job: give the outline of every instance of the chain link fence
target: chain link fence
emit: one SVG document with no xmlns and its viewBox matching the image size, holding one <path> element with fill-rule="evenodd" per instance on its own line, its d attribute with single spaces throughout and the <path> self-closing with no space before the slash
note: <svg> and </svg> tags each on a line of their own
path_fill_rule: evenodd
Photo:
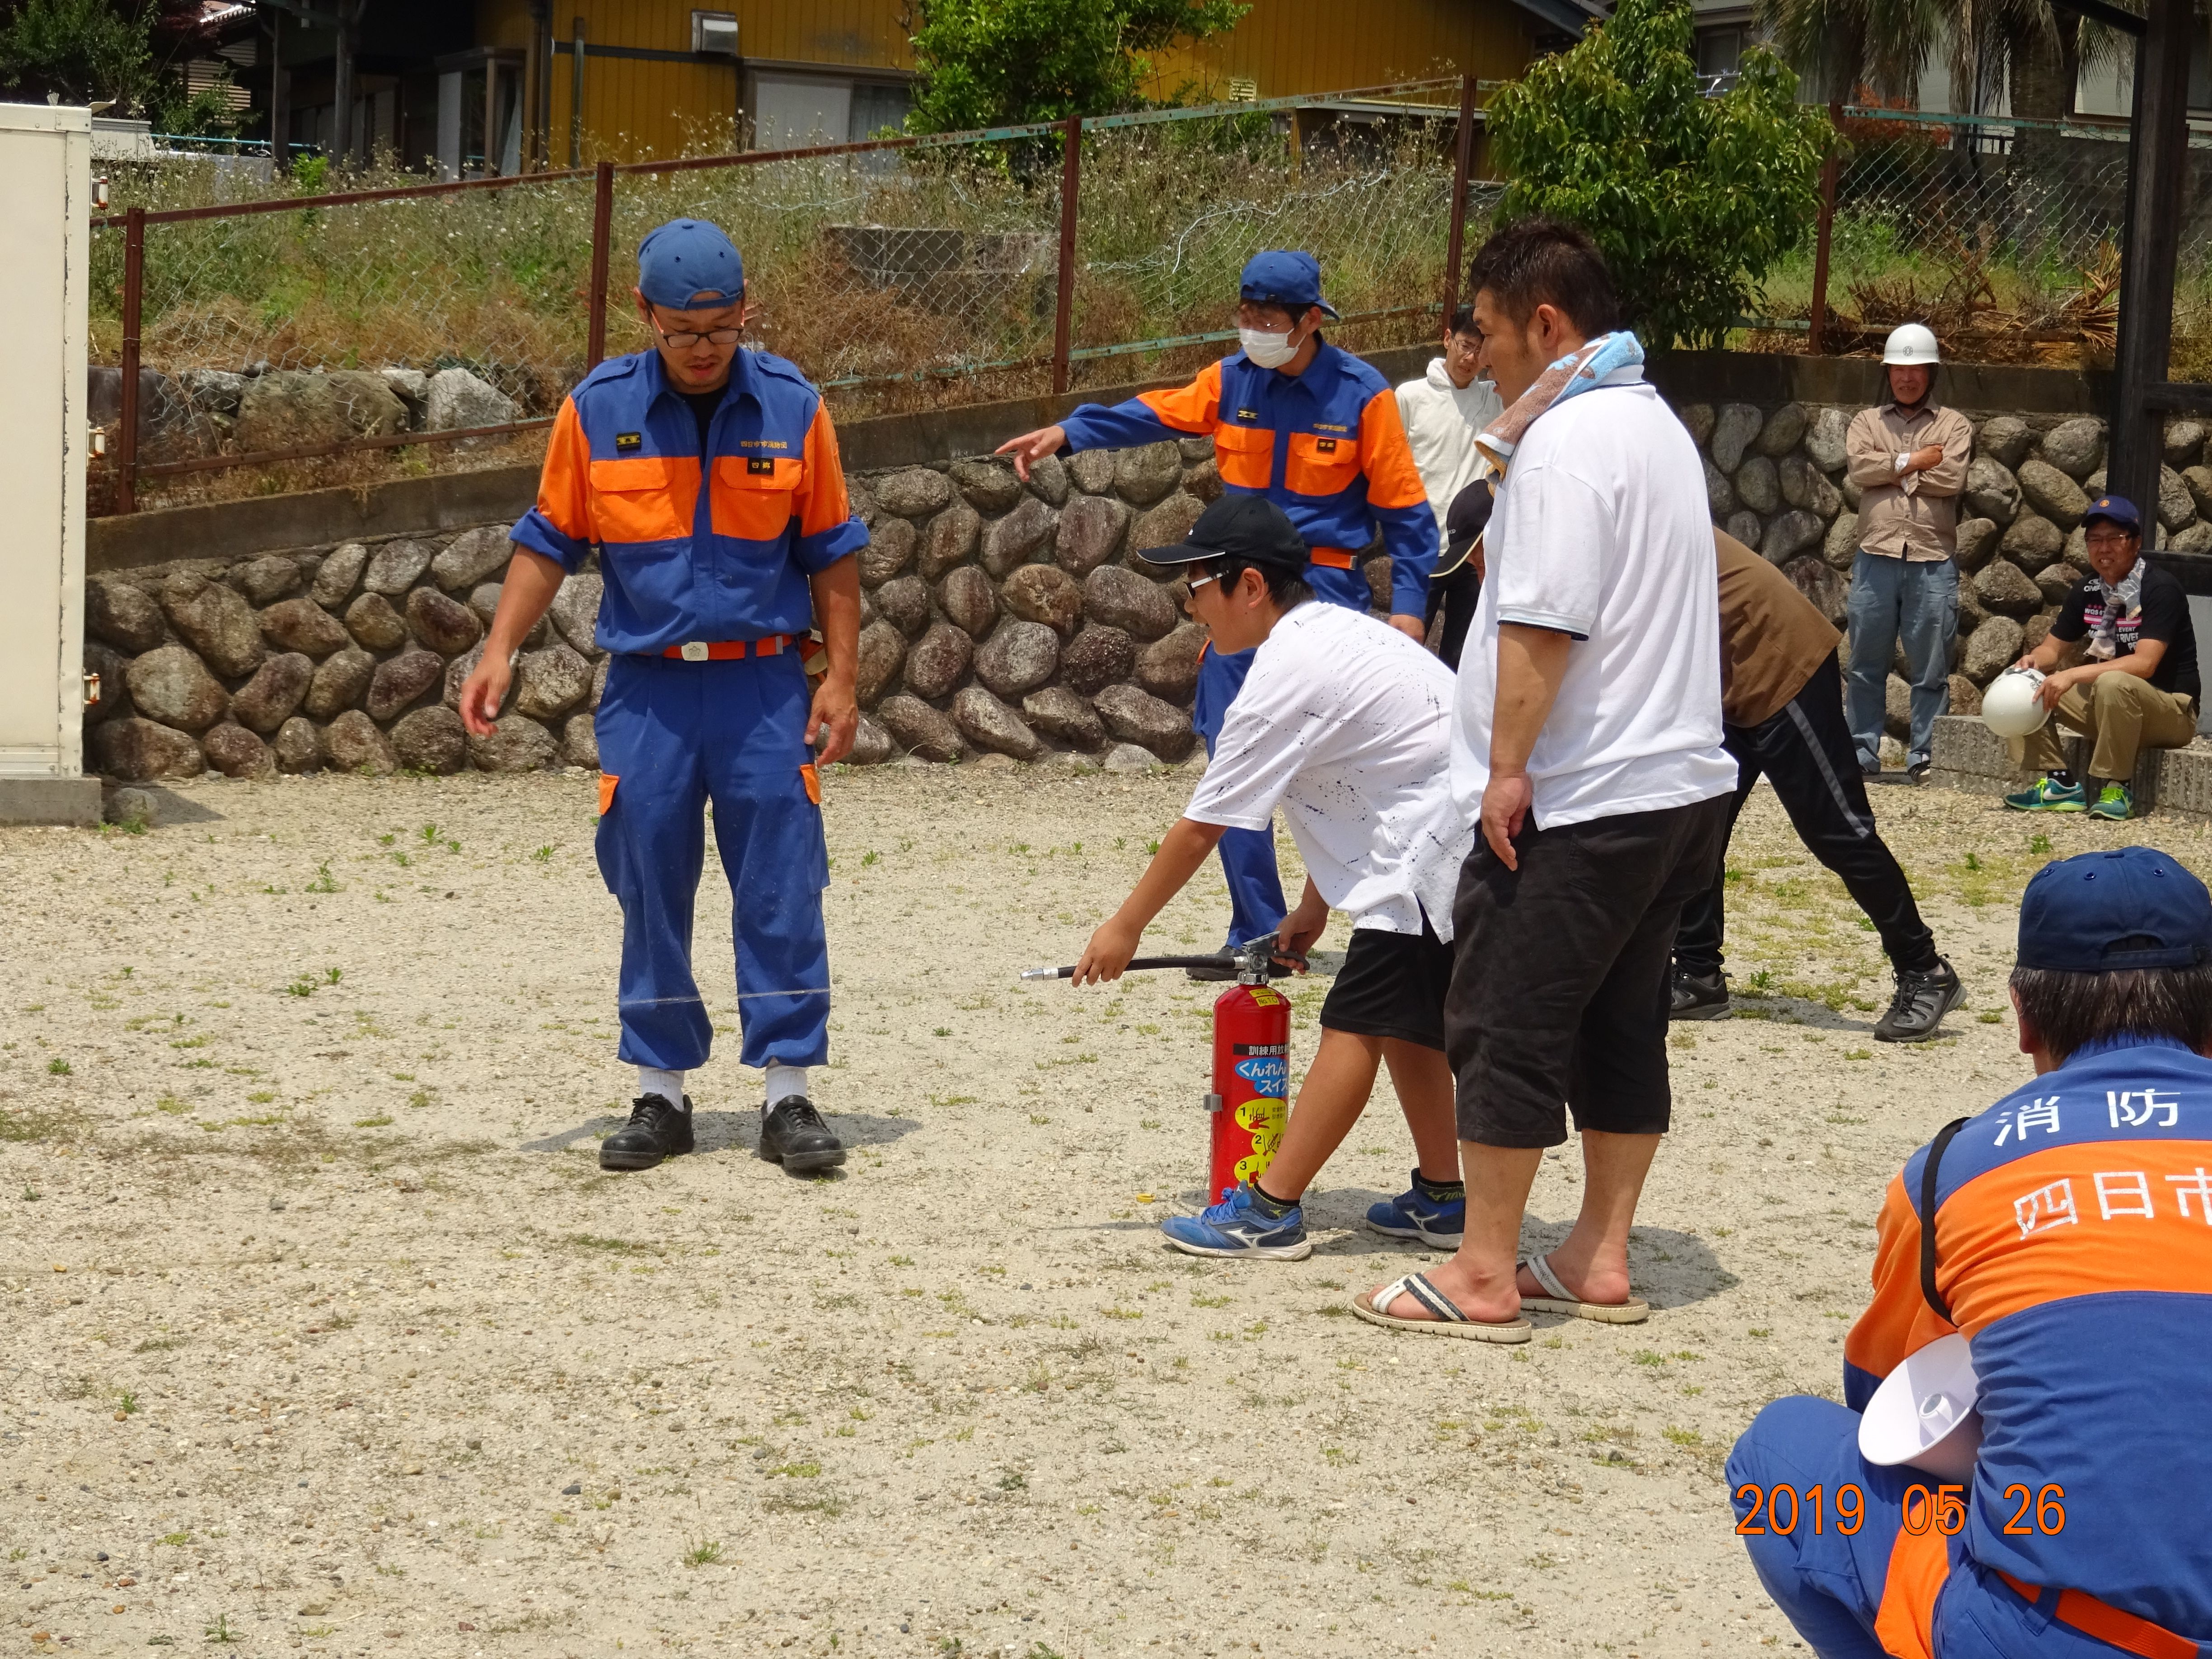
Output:
<svg viewBox="0 0 2212 1659">
<path fill-rule="evenodd" d="M 1236 274 L 1253 252 L 1279 245 L 1315 252 L 1342 322 L 1332 336 L 1356 350 L 1410 343 L 1437 331 L 1450 246 L 1481 186 L 1454 193 L 1462 106 L 1475 88 L 1455 79 L 1294 100 L 1086 120 L 1074 169 L 1065 167 L 1065 124 L 757 155 L 718 155 L 425 187 L 396 173 L 347 181 L 372 188 L 313 197 L 307 185 L 182 159 L 121 173 L 94 234 L 94 417 L 117 434 L 91 483 L 95 514 L 530 459 L 565 394 L 597 359 L 649 343 L 630 292 L 633 250 L 653 225 L 689 215 L 726 228 L 746 258 L 753 339 L 800 365 L 844 420 L 1191 372 L 1232 339 Z"/>
<path fill-rule="evenodd" d="M 2107 367 L 2114 346 L 2130 147 L 2124 127 L 1851 109 L 1842 124 L 1846 146 L 1836 177 L 1821 349 L 1851 355 L 1875 354 L 1891 327 L 1908 320 L 1929 323 L 1951 350 L 1978 362 Z M 2212 148 L 2193 140 L 2176 303 L 2174 374 L 2184 378 L 2205 358 L 2212 336 L 2205 270 L 2212 255 Z M 1759 315 L 1748 320 L 1753 349 L 1802 350 L 1812 319 L 1816 245 L 1811 240 L 1769 277 Z"/>
</svg>

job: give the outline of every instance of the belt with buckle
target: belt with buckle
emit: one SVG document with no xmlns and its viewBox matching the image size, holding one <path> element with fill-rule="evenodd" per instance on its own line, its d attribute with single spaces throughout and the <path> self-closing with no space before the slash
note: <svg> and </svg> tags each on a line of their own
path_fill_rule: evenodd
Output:
<svg viewBox="0 0 2212 1659">
<path fill-rule="evenodd" d="M 1356 562 L 1354 554 L 1347 550 L 1331 548 L 1314 548 L 1310 550 L 1310 559 L 1312 563 L 1341 570 L 1348 570 L 1353 568 Z"/>
<path fill-rule="evenodd" d="M 664 658 L 693 661 L 719 661 L 781 655 L 798 637 L 792 635 L 775 635 L 756 641 L 705 641 L 695 640 L 665 648 L 661 654 Z"/>
</svg>

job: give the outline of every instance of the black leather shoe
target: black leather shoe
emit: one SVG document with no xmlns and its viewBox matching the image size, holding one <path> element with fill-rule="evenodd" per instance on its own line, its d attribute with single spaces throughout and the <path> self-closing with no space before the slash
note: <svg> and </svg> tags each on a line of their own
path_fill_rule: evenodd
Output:
<svg viewBox="0 0 2212 1659">
<path fill-rule="evenodd" d="M 1723 1017 L 1729 1012 L 1730 1000 L 1726 981 L 1718 969 L 1709 975 L 1700 975 L 1677 969 L 1673 978 L 1669 1020 L 1705 1019 Z"/>
<path fill-rule="evenodd" d="M 839 1138 L 830 1131 L 811 1103 L 803 1096 L 787 1096 L 763 1114 L 757 1154 L 763 1159 L 780 1163 L 787 1173 L 805 1174 L 843 1164 L 847 1153 Z"/>
<path fill-rule="evenodd" d="M 1943 1016 L 1965 1000 L 1965 988 L 1952 964 L 1939 957 L 1936 969 L 1923 972 L 1899 970 L 1896 975 L 1897 988 L 1891 1005 L 1873 1030 L 1875 1039 L 1886 1042 L 1916 1042 L 1934 1036 Z"/>
<path fill-rule="evenodd" d="M 628 1124 L 606 1138 L 599 1146 L 599 1167 L 610 1170 L 634 1170 L 653 1168 L 665 1159 L 695 1151 L 690 1097 L 685 1097 L 680 1110 L 658 1094 L 649 1094 L 636 1098 Z"/>
</svg>

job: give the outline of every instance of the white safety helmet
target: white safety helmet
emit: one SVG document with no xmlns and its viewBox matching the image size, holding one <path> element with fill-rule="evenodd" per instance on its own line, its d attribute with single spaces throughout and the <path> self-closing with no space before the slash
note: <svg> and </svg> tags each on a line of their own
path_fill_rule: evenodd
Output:
<svg viewBox="0 0 2212 1659">
<path fill-rule="evenodd" d="M 2038 671 L 2014 666 L 2000 674 L 1984 691 L 1980 714 L 1985 726 L 1997 736 L 2010 738 L 2022 738 L 2040 729 L 2049 720 L 2050 709 L 2040 699 L 2039 691 L 2045 676 Z"/>
<path fill-rule="evenodd" d="M 1922 324 L 1908 323 L 1898 327 L 1890 333 L 1886 343 L 1882 362 L 1888 366 L 1938 365 L 1941 362 L 1937 338 L 1932 331 Z"/>
</svg>

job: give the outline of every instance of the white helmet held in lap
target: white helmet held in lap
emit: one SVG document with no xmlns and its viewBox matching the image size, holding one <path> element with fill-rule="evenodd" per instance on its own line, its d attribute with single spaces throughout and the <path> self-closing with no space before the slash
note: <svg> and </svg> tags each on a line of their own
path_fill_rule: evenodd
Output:
<svg viewBox="0 0 2212 1659">
<path fill-rule="evenodd" d="M 1940 363 L 1938 342 L 1933 331 L 1923 324 L 1909 323 L 1899 325 L 1890 333 L 1886 343 L 1882 362 L 1891 366 L 1936 365 Z"/>
</svg>

